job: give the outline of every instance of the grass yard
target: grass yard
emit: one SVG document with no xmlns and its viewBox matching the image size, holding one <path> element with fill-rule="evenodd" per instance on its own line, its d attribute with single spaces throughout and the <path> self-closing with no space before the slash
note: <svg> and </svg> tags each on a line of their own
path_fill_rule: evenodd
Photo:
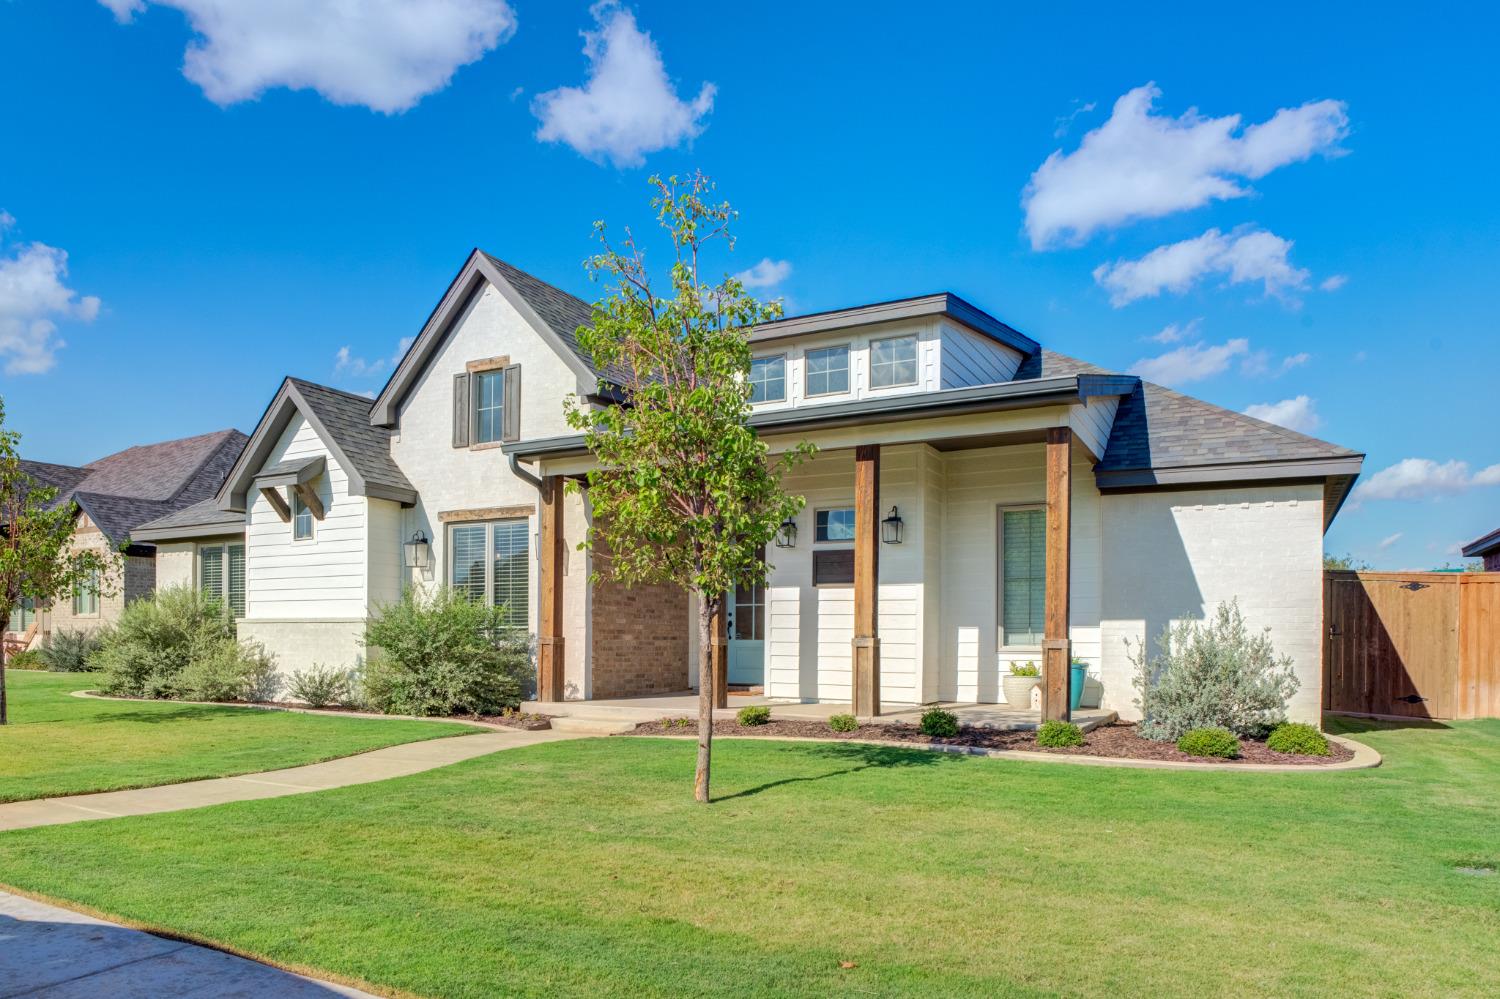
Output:
<svg viewBox="0 0 1500 999">
<path fill-rule="evenodd" d="M 111 701 L 76 698 L 69 694 L 98 685 L 91 675 L 6 671 L 11 723 L 0 729 L 0 802 L 87 792 L 144 787 L 212 777 L 230 776 L 317 762 L 392 745 L 475 731 L 472 727 L 413 721 L 345 718 L 155 701 Z"/>
<path fill-rule="evenodd" d="M 311 795 L 0 835 L 0 879 L 22 889 L 230 946 L 281 963 L 426 996 L 786 994 L 1026 996 L 1030 995 L 1500 995 L 1500 877 L 1460 872 L 1500 864 L 1500 721 L 1437 728 L 1375 728 L 1360 736 L 1388 756 L 1374 772 L 1277 775 L 1143 771 L 975 759 L 869 746 L 719 741 L 714 806 L 691 803 L 692 742 L 595 738 L 519 749 L 399 780 Z"/>
</svg>

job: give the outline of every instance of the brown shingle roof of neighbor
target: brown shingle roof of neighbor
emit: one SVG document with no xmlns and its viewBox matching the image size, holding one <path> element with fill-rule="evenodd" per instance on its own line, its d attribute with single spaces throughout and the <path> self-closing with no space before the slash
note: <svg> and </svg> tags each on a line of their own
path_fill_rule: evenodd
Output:
<svg viewBox="0 0 1500 999">
<path fill-rule="evenodd" d="M 114 544 L 126 543 L 133 528 L 213 496 L 249 438 L 238 430 L 231 429 L 148 445 L 135 446 L 78 467 L 26 461 L 26 469 L 36 479 L 59 489 L 54 505 L 76 501 Z"/>
<path fill-rule="evenodd" d="M 220 510 L 215 497 L 211 497 L 152 520 L 139 524 L 131 532 L 138 535 L 144 532 L 160 531 L 186 527 L 223 527 L 228 534 L 244 528 L 245 516 L 242 512 Z"/>
</svg>

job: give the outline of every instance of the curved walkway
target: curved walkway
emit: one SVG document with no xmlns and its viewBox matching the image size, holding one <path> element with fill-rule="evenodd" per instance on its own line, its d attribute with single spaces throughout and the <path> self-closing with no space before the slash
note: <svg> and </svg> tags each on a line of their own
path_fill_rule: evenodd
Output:
<svg viewBox="0 0 1500 999">
<path fill-rule="evenodd" d="M 393 746 L 315 764 L 233 777 L 216 778 L 138 789 L 95 793 L 0 804 L 0 831 L 126 816 L 175 811 L 235 801 L 280 797 L 377 781 L 422 772 L 499 751 L 576 737 L 567 732 L 500 729 L 485 732 Z"/>
</svg>

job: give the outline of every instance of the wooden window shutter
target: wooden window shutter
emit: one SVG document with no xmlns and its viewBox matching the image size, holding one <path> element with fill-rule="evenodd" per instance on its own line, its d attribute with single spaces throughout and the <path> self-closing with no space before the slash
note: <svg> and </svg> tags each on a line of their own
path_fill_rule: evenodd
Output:
<svg viewBox="0 0 1500 999">
<path fill-rule="evenodd" d="M 453 431 L 452 446 L 456 448 L 468 447 L 472 438 L 471 431 L 472 406 L 470 399 L 470 375 L 466 372 L 454 375 L 453 404 Z"/>
<path fill-rule="evenodd" d="M 504 368 L 503 385 L 503 418 L 502 439 L 507 442 L 519 441 L 520 430 L 521 370 L 520 365 L 511 365 Z"/>
</svg>

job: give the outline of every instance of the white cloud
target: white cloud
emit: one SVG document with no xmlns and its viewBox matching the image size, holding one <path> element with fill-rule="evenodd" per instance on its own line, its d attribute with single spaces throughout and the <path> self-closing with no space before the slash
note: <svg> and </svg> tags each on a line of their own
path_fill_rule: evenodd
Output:
<svg viewBox="0 0 1500 999">
<path fill-rule="evenodd" d="M 737 273 L 732 276 L 748 289 L 769 288 L 781 284 L 792 273 L 792 264 L 787 260 L 774 261 L 767 257 L 748 269 Z"/>
<path fill-rule="evenodd" d="M 1347 130 L 1346 108 L 1342 101 L 1322 100 L 1279 110 L 1270 120 L 1241 129 L 1241 115 L 1205 119 L 1192 108 L 1177 118 L 1152 113 L 1160 91 L 1153 83 L 1129 91 L 1118 99 L 1107 122 L 1086 134 L 1075 152 L 1054 151 L 1032 176 L 1022 198 L 1027 232 L 1035 250 L 1062 244 L 1080 245 L 1096 231 L 1199 207 L 1212 201 L 1242 197 L 1252 192 L 1237 179 L 1256 179 L 1279 167 L 1321 154 L 1335 154 Z"/>
<path fill-rule="evenodd" d="M 1295 368 L 1306 364 L 1310 359 L 1310 354 L 1305 352 L 1301 352 L 1296 354 L 1285 357 L 1282 362 L 1281 367 L 1281 373 L 1285 373 Z"/>
<path fill-rule="evenodd" d="M 1227 284 L 1263 283 L 1265 295 L 1288 299 L 1288 292 L 1306 287 L 1309 272 L 1292 266 L 1287 257 L 1294 243 L 1263 230 L 1254 230 L 1225 234 L 1215 227 L 1197 237 L 1158 247 L 1136 260 L 1119 260 L 1098 266 L 1093 273 L 1096 282 L 1110 293 L 1111 304 L 1117 309 L 1142 298 L 1156 297 L 1167 291 L 1178 294 L 1184 293 L 1207 275 L 1222 275 Z"/>
<path fill-rule="evenodd" d="M 671 147 L 701 134 L 716 92 L 715 84 L 705 82 L 691 103 L 678 98 L 666 70 L 659 50 L 650 35 L 639 28 L 633 12 L 610 0 L 591 7 L 598 30 L 584 33 L 589 78 L 582 87 L 563 87 L 538 95 L 531 108 L 541 123 L 535 137 L 542 142 L 562 142 L 591 159 L 612 161 L 618 167 L 638 166 L 647 153 Z"/>
<path fill-rule="evenodd" d="M 1347 275 L 1341 274 L 1335 274 L 1323 280 L 1319 285 L 1320 290 L 1327 292 L 1333 292 L 1338 290 L 1345 286 L 1349 280 Z"/>
<path fill-rule="evenodd" d="M 186 49 L 182 73 L 220 106 L 253 99 L 272 88 L 311 89 L 338 105 L 362 105 L 387 114 L 408 110 L 425 96 L 444 88 L 459 67 L 476 61 L 512 35 L 518 21 L 507 0 L 340 0 L 336 2 L 285 0 L 100 0 L 123 23 L 152 4 L 184 12 L 196 36 Z"/>
<path fill-rule="evenodd" d="M 399 339 L 397 348 L 392 357 L 391 362 L 393 367 L 399 365 L 414 342 L 416 338 L 413 336 L 404 336 Z"/>
<path fill-rule="evenodd" d="M 1378 544 L 1378 548 L 1383 551 L 1388 549 L 1398 542 L 1404 536 L 1402 532 L 1397 532 L 1382 539 Z"/>
<path fill-rule="evenodd" d="M 1251 405 L 1244 410 L 1245 415 L 1290 429 L 1305 433 L 1312 433 L 1322 424 L 1316 410 L 1314 401 L 1306 395 L 1300 395 L 1292 398 L 1273 403 Z"/>
<path fill-rule="evenodd" d="M 1092 112 L 1097 106 L 1096 102 L 1092 101 L 1084 103 L 1074 99 L 1074 109 L 1068 114 L 1055 119 L 1054 137 L 1061 139 L 1069 130 L 1073 122 L 1078 116 Z"/>
<path fill-rule="evenodd" d="M 100 298 L 80 295 L 66 284 L 68 255 L 65 251 L 35 242 L 5 250 L 0 256 L 0 357 L 4 362 L 4 373 L 11 375 L 44 373 L 54 367 L 57 351 L 66 345 L 57 335 L 59 320 L 92 322 L 101 310 Z M 16 222 L 9 214 L 0 211 L 0 236 Z"/>
<path fill-rule="evenodd" d="M 343 375 L 354 378 L 373 377 L 384 370 L 386 363 L 384 359 L 380 359 L 370 362 L 362 357 L 353 356 L 351 346 L 345 345 L 336 350 L 334 371 L 336 375 Z"/>
<path fill-rule="evenodd" d="M 1471 475 L 1468 462 L 1454 459 L 1442 464 L 1427 458 L 1406 458 L 1374 474 L 1356 486 L 1351 500 L 1356 504 L 1366 500 L 1397 499 L 1429 499 L 1464 493 L 1471 488 L 1500 485 L 1500 464 L 1491 465 Z"/>
<path fill-rule="evenodd" d="M 1126 370 L 1149 381 L 1171 386 L 1181 385 L 1211 377 L 1227 370 L 1234 359 L 1248 353 L 1249 347 L 1247 339 L 1237 338 L 1220 345 L 1190 344 L 1155 357 L 1139 359 Z"/>
<path fill-rule="evenodd" d="M 1165 344 L 1175 343 L 1187 339 L 1197 339 L 1202 320 L 1200 316 L 1184 324 L 1169 324 L 1159 332 L 1147 338 L 1154 342 Z"/>
</svg>

